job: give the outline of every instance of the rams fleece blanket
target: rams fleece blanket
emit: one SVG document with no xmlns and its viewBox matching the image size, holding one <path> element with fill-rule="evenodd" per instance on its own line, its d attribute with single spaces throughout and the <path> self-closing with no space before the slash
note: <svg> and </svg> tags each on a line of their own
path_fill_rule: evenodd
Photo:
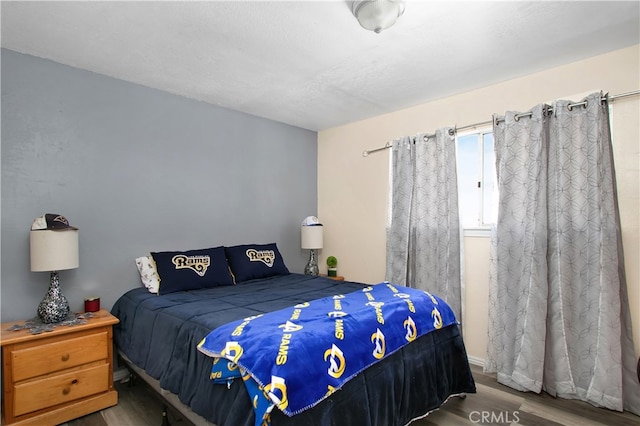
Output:
<svg viewBox="0 0 640 426">
<path fill-rule="evenodd" d="M 418 338 L 430 332 L 456 323 L 456 319 L 451 309 L 443 300 L 427 292 L 387 283 L 381 283 L 346 295 L 340 294 L 311 301 L 262 315 L 253 316 L 218 327 L 207 335 L 197 346 L 200 351 L 215 359 L 210 378 L 219 383 L 227 383 L 232 379 L 242 377 L 251 396 L 256 414 L 256 426 L 267 422 L 272 408 L 276 406 L 287 415 L 292 416 L 314 406 L 341 387 L 360 372 Z"/>
</svg>

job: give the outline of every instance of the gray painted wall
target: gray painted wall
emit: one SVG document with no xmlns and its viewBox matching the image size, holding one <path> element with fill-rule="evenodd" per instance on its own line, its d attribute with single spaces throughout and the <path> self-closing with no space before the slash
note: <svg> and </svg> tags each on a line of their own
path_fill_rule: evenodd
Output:
<svg viewBox="0 0 640 426">
<path fill-rule="evenodd" d="M 85 297 L 99 296 L 103 308 L 110 309 L 119 295 L 140 284 L 134 259 L 151 251 L 196 249 L 223 245 L 276 242 L 290 271 L 302 273 L 308 254 L 300 248 L 299 226 L 303 218 L 317 213 L 317 137 L 316 133 L 44 60 L 2 49 L 1 238 L 1 321 L 31 318 L 48 287 L 49 273 L 29 271 L 29 231 L 33 218 L 47 212 L 64 214 L 79 230 L 80 268 L 60 272 L 61 287 L 73 311 L 82 311 Z"/>
</svg>

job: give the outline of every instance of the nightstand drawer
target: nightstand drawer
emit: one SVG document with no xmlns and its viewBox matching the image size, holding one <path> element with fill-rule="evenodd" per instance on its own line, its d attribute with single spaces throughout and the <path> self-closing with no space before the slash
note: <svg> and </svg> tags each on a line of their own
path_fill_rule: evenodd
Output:
<svg viewBox="0 0 640 426">
<path fill-rule="evenodd" d="M 19 348 L 11 352 L 13 380 L 15 382 L 85 364 L 99 360 L 106 360 L 108 356 L 107 344 L 109 340 L 106 331 L 75 338 L 36 345 L 31 347 Z"/>
<path fill-rule="evenodd" d="M 14 415 L 18 416 L 36 411 L 41 409 L 50 407 L 109 390 L 109 364 L 99 365 L 72 372 L 35 380 L 14 386 Z"/>
</svg>

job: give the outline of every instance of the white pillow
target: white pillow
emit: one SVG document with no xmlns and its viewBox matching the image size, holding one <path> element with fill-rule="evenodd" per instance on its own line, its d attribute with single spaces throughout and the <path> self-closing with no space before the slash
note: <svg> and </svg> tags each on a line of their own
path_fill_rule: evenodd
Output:
<svg viewBox="0 0 640 426">
<path fill-rule="evenodd" d="M 135 259 L 136 264 L 139 271 L 141 280 L 143 284 L 148 290 L 151 293 L 158 293 L 160 282 L 155 263 L 151 256 L 144 256 Z"/>
</svg>

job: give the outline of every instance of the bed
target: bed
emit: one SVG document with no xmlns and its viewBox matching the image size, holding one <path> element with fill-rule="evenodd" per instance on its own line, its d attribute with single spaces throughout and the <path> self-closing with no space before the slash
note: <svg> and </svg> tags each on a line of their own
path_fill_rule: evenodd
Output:
<svg viewBox="0 0 640 426">
<path fill-rule="evenodd" d="M 134 288 L 119 298 L 111 311 L 121 321 L 114 327 L 114 342 L 125 363 L 144 378 L 156 384 L 156 389 L 165 394 L 165 398 L 183 412 L 192 423 L 212 424 L 220 426 L 250 426 L 255 424 L 255 416 L 250 398 L 241 380 L 235 380 L 226 385 L 214 384 L 210 379 L 212 359 L 197 349 L 198 344 L 213 330 L 230 322 L 282 309 L 306 302 L 334 295 L 362 291 L 364 284 L 291 273 L 243 281 L 235 285 L 177 291 L 161 295 L 153 294 L 143 287 Z M 290 417 L 275 408 L 271 414 L 271 425 L 276 426 L 301 425 L 403 425 L 422 417 L 441 406 L 448 398 L 476 392 L 458 325 L 453 324 L 425 334 L 366 369 L 312 408 Z"/>
</svg>

